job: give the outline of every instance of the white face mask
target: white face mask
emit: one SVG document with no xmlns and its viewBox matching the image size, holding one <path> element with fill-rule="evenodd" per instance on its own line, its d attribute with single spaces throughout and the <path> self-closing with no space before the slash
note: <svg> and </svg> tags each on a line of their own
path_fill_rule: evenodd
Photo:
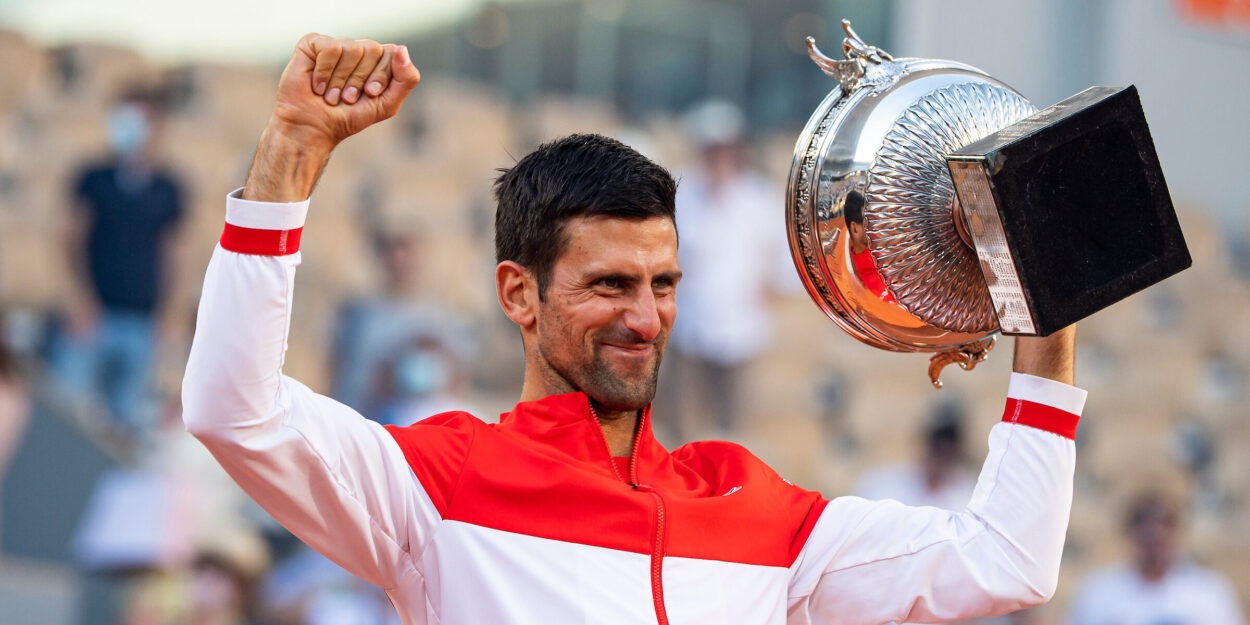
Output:
<svg viewBox="0 0 1250 625">
<path fill-rule="evenodd" d="M 130 105 L 123 105 L 116 108 L 109 116 L 107 125 L 108 135 L 110 145 L 115 151 L 124 156 L 132 156 L 141 151 L 150 137 L 150 128 L 146 114 L 140 106 Z"/>
<path fill-rule="evenodd" d="M 439 356 L 427 350 L 420 349 L 410 351 L 400 358 L 395 369 L 395 374 L 397 386 L 400 392 L 411 397 L 426 395 L 443 390 L 448 381 L 448 373 L 444 364 Z"/>
</svg>

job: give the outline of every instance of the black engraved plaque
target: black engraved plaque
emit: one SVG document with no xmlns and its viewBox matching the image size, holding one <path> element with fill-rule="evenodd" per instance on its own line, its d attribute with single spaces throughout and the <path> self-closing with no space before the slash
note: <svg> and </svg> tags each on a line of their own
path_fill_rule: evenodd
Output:
<svg viewBox="0 0 1250 625">
<path fill-rule="evenodd" d="M 1046 336 L 1192 265 L 1180 229 L 1135 86 L 1125 88 L 1093 87 L 946 156 L 970 236 L 974 242 L 1004 334 Z"/>
</svg>

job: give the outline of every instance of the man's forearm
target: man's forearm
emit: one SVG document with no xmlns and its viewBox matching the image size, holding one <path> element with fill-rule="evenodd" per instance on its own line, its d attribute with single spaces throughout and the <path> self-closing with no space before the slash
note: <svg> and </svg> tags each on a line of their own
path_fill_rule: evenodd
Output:
<svg viewBox="0 0 1250 625">
<path fill-rule="evenodd" d="M 243 190 L 243 199 L 255 201 L 276 202 L 300 202 L 308 199 L 327 162 L 333 147 L 320 138 L 271 121 L 262 134 Z"/>
<path fill-rule="evenodd" d="M 1013 370 L 1018 373 L 1022 373 L 1050 379 L 1070 385 L 1074 384 L 1075 335 L 1076 326 L 1072 325 L 1047 337 L 1017 337 L 1013 365 Z"/>
</svg>

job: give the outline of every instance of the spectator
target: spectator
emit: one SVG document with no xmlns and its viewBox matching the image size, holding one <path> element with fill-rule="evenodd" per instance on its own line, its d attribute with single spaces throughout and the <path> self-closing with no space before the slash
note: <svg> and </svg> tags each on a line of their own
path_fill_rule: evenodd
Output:
<svg viewBox="0 0 1250 625">
<path fill-rule="evenodd" d="M 252 592 L 258 580 L 258 572 L 250 570 L 223 554 L 207 552 L 199 555 L 194 562 L 191 570 L 188 625 L 245 625 L 255 618 L 255 599 Z"/>
<path fill-rule="evenodd" d="M 398 346 L 383 363 L 374 393 L 381 407 L 377 418 L 381 423 L 405 427 L 423 418 L 444 412 L 460 410 L 469 411 L 473 403 L 464 396 L 465 376 L 456 352 L 436 335 L 416 335 L 407 343 Z"/>
<path fill-rule="evenodd" d="M 1244 621 L 1234 590 L 1224 577 L 1181 556 L 1181 522 L 1178 504 L 1170 498 L 1158 493 L 1147 493 L 1135 498 L 1129 508 L 1125 528 L 1132 545 L 1132 559 L 1097 572 L 1083 583 L 1069 613 L 1068 625 L 1242 625 Z"/>
<path fill-rule="evenodd" d="M 201 551 L 192 562 L 174 567 L 143 570 L 128 575 L 119 582 L 119 612 L 116 619 L 103 618 L 97 613 L 92 614 L 93 622 L 107 622 L 122 625 L 247 625 L 258 622 L 256 586 L 268 567 L 263 545 L 250 533 L 237 534 L 238 544 L 224 550 L 214 549 Z"/>
<path fill-rule="evenodd" d="M 769 296 L 781 285 L 797 285 L 780 209 L 784 196 L 764 176 L 745 167 L 742 146 L 746 121 L 738 109 L 727 102 L 713 101 L 701 105 L 687 117 L 687 128 L 701 150 L 702 159 L 698 167 L 684 176 L 677 190 L 676 219 L 680 234 L 679 260 L 685 275 L 677 293 L 681 318 L 699 321 L 675 324 L 673 332 L 670 377 L 665 383 L 665 396 L 676 416 L 672 421 L 678 438 L 685 438 L 700 416 L 726 435 L 737 429 L 744 396 L 742 370 L 768 347 L 770 336 Z"/>
<path fill-rule="evenodd" d="M 301 546 L 295 553 L 273 569 L 262 585 L 262 595 L 267 621 L 279 625 L 399 625 L 399 619 L 383 590 L 356 577 L 307 546 Z"/>
<path fill-rule="evenodd" d="M 388 359 L 394 358 L 399 347 L 413 344 L 421 337 L 440 337 L 442 344 L 458 355 L 468 349 L 464 333 L 443 308 L 423 295 L 419 280 L 422 248 L 417 234 L 400 230 L 383 231 L 380 227 L 373 235 L 375 249 L 383 271 L 383 286 L 381 295 L 350 300 L 341 309 L 335 328 L 332 381 L 332 397 L 361 411 L 366 417 L 381 421 L 395 398 L 390 391 L 394 386 L 388 372 Z"/>
<path fill-rule="evenodd" d="M 52 358 L 61 382 L 77 397 L 104 397 L 109 412 L 129 434 L 144 434 L 154 411 L 150 409 L 151 367 L 157 340 L 157 322 L 165 312 L 169 260 L 177 228 L 183 213 L 182 185 L 157 159 L 160 102 L 151 92 L 133 91 L 126 94 L 108 117 L 108 133 L 112 153 L 106 160 L 83 167 L 72 188 L 75 204 L 68 230 L 68 252 L 72 277 L 68 311 L 68 331 L 61 336 Z"/>
<path fill-rule="evenodd" d="M 18 444 L 22 437 L 29 418 L 29 396 L 26 381 L 20 369 L 20 365 L 17 355 L 9 348 L 4 336 L 0 334 L 0 485 Z"/>
<path fill-rule="evenodd" d="M 924 455 L 919 463 L 880 468 L 865 475 L 854 490 L 857 495 L 870 499 L 894 499 L 912 506 L 932 506 L 950 510 L 961 510 L 970 499 L 975 485 L 975 477 L 964 464 L 965 456 L 963 445 L 962 411 L 954 402 L 941 405 L 930 419 L 924 432 Z"/>
</svg>

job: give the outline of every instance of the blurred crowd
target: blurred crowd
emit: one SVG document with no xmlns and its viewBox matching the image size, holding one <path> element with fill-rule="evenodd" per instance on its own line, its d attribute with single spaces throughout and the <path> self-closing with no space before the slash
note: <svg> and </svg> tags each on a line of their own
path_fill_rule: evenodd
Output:
<svg viewBox="0 0 1250 625">
<path fill-rule="evenodd" d="M 48 560 L 67 581 L 63 609 L 32 605 L 21 622 L 138 625 L 371 625 L 397 622 L 384 595 L 303 546 L 240 493 L 180 424 L 179 391 L 202 273 L 221 227 L 225 194 L 241 184 L 255 139 L 269 112 L 276 75 L 268 69 L 203 65 L 160 69 L 130 50 L 91 45 L 44 49 L 11 32 L 0 34 L 0 216 L 0 604 L 22 605 L 17 577 Z M 656 405 L 658 433 L 667 445 L 708 437 L 740 439 L 791 479 L 833 496 L 850 494 L 958 509 L 970 495 L 987 427 L 997 419 L 1011 354 L 998 353 L 971 375 L 948 372 L 947 390 L 929 389 L 923 357 L 883 353 L 842 336 L 807 300 L 789 259 L 781 207 L 796 126 L 790 132 L 756 133 L 733 105 L 718 101 L 644 120 L 625 120 L 606 105 L 550 95 L 520 107 L 487 87 L 444 76 L 427 76 L 398 118 L 343 145 L 318 186 L 307 227 L 285 372 L 382 423 L 404 425 L 445 410 L 468 410 L 488 420 L 510 407 L 520 386 L 520 342 L 494 302 L 490 188 L 495 171 L 541 141 L 579 130 L 615 135 L 677 173 L 683 278 L 676 326 Z M 1177 197 L 1195 268 L 1080 324 L 1078 381 L 1091 395 L 1080 437 L 1077 491 L 1059 596 L 1054 605 L 1010 618 L 1014 623 L 1242 624 L 1241 607 L 1250 596 L 1250 455 L 1237 453 L 1250 446 L 1250 271 L 1246 232 L 1229 232 Z M 22 476 L 50 455 L 72 480 L 72 439 L 102 455 L 87 495 L 72 503 L 65 552 L 40 553 L 30 536 L 56 531 L 52 520 L 32 518 L 33 498 L 67 497 L 62 490 L 24 491 Z"/>
</svg>

